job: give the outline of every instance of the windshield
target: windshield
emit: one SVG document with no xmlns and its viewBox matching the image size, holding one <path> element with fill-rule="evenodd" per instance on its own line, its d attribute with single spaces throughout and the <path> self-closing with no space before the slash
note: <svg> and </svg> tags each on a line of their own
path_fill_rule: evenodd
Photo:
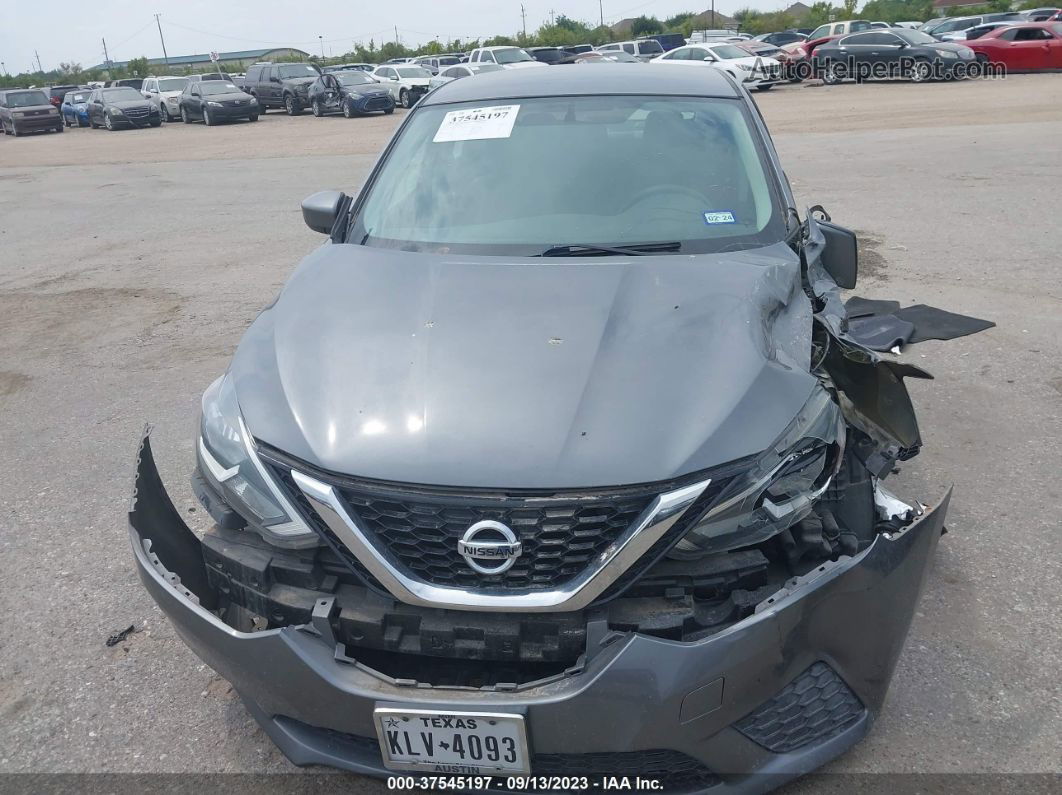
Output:
<svg viewBox="0 0 1062 795">
<path fill-rule="evenodd" d="M 278 66 L 277 74 L 279 78 L 284 79 L 306 77 L 318 77 L 318 72 L 314 67 L 308 64 L 287 64 Z"/>
<path fill-rule="evenodd" d="M 587 96 L 567 98 L 526 98 L 516 104 L 423 106 L 412 115 L 369 189 L 354 222 L 350 239 L 371 246 L 418 251 L 531 256 L 555 246 L 582 244 L 615 245 L 677 240 L 684 254 L 758 247 L 782 240 L 785 225 L 774 182 L 769 179 L 761 146 L 743 104 L 735 100 L 685 97 Z"/>
<path fill-rule="evenodd" d="M 493 51 L 497 63 L 504 64 L 529 61 L 533 60 L 524 50 L 517 48 L 507 48 Z"/>
<path fill-rule="evenodd" d="M 88 103 L 89 92 L 79 92 L 68 95 L 68 99 L 66 101 L 71 104 L 82 103 Z"/>
<path fill-rule="evenodd" d="M 735 45 L 718 45 L 709 49 L 719 58 L 726 60 L 747 57 L 751 56 L 749 52 Z"/>
<path fill-rule="evenodd" d="M 358 71 L 356 72 L 340 72 L 335 75 L 342 85 L 352 85 L 369 84 L 377 82 L 363 72 Z"/>
<path fill-rule="evenodd" d="M 460 63 L 460 58 L 453 56 L 446 56 L 444 57 L 440 57 L 437 59 L 440 66 L 444 66 L 455 65 Z"/>
<path fill-rule="evenodd" d="M 167 78 L 158 80 L 158 90 L 161 92 L 176 91 L 181 91 L 185 88 L 189 81 L 184 78 Z"/>
<path fill-rule="evenodd" d="M 102 95 L 107 101 L 114 102 L 140 100 L 144 100 L 138 91 L 129 87 L 116 87 L 102 90 Z"/>
<path fill-rule="evenodd" d="M 6 106 L 16 108 L 50 104 L 48 97 L 41 91 L 24 91 L 20 92 L 8 92 L 5 99 Z"/>
<path fill-rule="evenodd" d="M 910 44 L 922 44 L 937 43 L 936 39 L 929 35 L 919 31 L 907 30 L 899 30 L 895 29 L 890 32 Z"/>
<path fill-rule="evenodd" d="M 431 74 L 423 68 L 417 67 L 400 67 L 396 69 L 400 77 L 413 79 L 430 78 Z"/>
<path fill-rule="evenodd" d="M 200 85 L 200 91 L 203 96 L 238 92 L 242 91 L 233 84 L 216 81 L 211 82 L 205 82 Z"/>
<path fill-rule="evenodd" d="M 664 52 L 663 48 L 659 42 L 655 40 L 647 40 L 639 42 L 639 48 L 641 53 L 646 54 L 656 54 Z"/>
</svg>

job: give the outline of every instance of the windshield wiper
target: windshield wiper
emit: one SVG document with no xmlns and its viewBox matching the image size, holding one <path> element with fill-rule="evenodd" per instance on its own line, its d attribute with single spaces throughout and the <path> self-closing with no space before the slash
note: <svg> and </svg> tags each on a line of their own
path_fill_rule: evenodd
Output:
<svg viewBox="0 0 1062 795">
<path fill-rule="evenodd" d="M 550 247 L 536 256 L 547 257 L 570 257 L 618 255 L 627 256 L 638 256 L 656 253 L 675 252 L 681 250 L 681 242 L 670 242 L 635 244 L 619 247 L 584 244 L 571 244 Z"/>
</svg>

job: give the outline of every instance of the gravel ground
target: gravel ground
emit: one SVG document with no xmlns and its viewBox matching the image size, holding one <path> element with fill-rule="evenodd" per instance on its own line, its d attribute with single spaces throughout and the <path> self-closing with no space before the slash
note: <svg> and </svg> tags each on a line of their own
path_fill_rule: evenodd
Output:
<svg viewBox="0 0 1062 795">
<path fill-rule="evenodd" d="M 316 189 L 357 187 L 403 113 L 391 117 L 314 119 L 269 113 L 259 121 L 208 128 L 200 124 L 111 133 L 85 129 L 0 141 L 0 575 L 4 633 L 0 648 L 0 772 L 290 772 L 294 770 L 256 727 L 227 685 L 185 648 L 140 585 L 131 563 L 124 519 L 136 444 L 144 421 L 156 422 L 155 453 L 179 508 L 197 528 L 205 523 L 189 488 L 194 420 L 201 391 L 225 366 L 242 331 L 302 257 L 321 241 L 301 223 L 298 202 Z M 994 320 L 998 328 L 949 343 L 920 343 L 902 356 L 938 376 L 912 385 L 926 447 L 899 478 L 902 494 L 930 501 L 955 482 L 948 526 L 883 714 L 867 740 L 827 768 L 832 773 L 1059 773 L 1062 730 L 1059 545 L 1059 453 L 1062 443 L 1062 270 L 1054 214 L 1062 170 L 1062 79 L 1039 74 L 994 82 L 784 86 L 757 96 L 801 203 L 825 205 L 836 221 L 860 231 L 863 248 L 860 294 L 933 305 Z M 889 781 L 888 789 L 932 789 L 926 779 L 811 778 L 792 791 L 838 790 Z M 939 778 L 947 790 L 985 789 L 1002 778 Z M 104 645 L 109 634 L 133 624 L 137 631 L 112 649 Z M 344 788 L 377 792 L 379 784 L 344 776 Z M 1021 788 L 1057 788 L 1058 779 L 1019 779 Z M 36 780 L 0 778 L 0 788 L 28 788 Z M 295 790 L 297 777 L 280 777 L 272 788 Z"/>
</svg>

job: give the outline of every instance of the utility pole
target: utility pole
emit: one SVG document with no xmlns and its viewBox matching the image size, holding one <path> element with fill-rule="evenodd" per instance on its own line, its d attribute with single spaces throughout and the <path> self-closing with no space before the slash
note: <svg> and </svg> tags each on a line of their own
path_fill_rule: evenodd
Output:
<svg viewBox="0 0 1062 795">
<path fill-rule="evenodd" d="M 397 25 L 395 27 L 395 41 L 396 45 L 400 45 L 400 43 Z"/>
<path fill-rule="evenodd" d="M 104 38 L 101 39 L 103 45 L 104 57 L 105 55 L 104 62 L 105 66 L 110 66 L 110 61 L 106 43 Z"/>
<path fill-rule="evenodd" d="M 169 65 L 168 60 L 168 55 L 167 53 L 163 35 L 159 18 L 160 14 L 157 13 L 154 15 L 156 20 L 160 36 L 162 47 L 164 54 L 164 58 L 165 64 L 168 70 Z"/>
<path fill-rule="evenodd" d="M 4 62 L 0 61 L 0 69 L 2 69 L 4 75 L 7 75 L 6 65 Z"/>
<path fill-rule="evenodd" d="M 325 52 L 323 42 L 323 35 L 319 35 L 319 39 L 321 50 L 321 54 L 323 60 L 325 57 Z"/>
<path fill-rule="evenodd" d="M 526 32 L 526 15 L 524 5 L 521 3 L 520 7 L 521 11 L 522 24 L 523 36 L 526 40 L 527 33 Z"/>
<path fill-rule="evenodd" d="M 41 65 L 41 63 L 38 52 L 35 49 L 35 53 L 38 69 L 39 72 L 43 73 L 43 69 Z"/>
<path fill-rule="evenodd" d="M 712 0 L 711 9 L 711 26 L 713 30 L 716 29 L 715 0 Z"/>
<path fill-rule="evenodd" d="M 553 9 L 551 9 L 550 12 L 550 23 L 551 27 L 555 25 L 555 13 Z"/>
<path fill-rule="evenodd" d="M 603 0 L 599 0 L 600 27 L 604 27 L 603 10 Z"/>
</svg>

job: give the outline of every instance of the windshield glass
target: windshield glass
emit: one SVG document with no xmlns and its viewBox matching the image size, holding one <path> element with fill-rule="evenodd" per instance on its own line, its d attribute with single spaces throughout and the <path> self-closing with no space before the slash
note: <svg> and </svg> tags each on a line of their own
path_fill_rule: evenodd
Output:
<svg viewBox="0 0 1062 795">
<path fill-rule="evenodd" d="M 355 85 L 375 83 L 376 81 L 363 72 L 358 71 L 356 72 L 342 72 L 336 73 L 337 79 L 344 85 Z"/>
<path fill-rule="evenodd" d="M 640 52 L 644 54 L 656 54 L 664 52 L 663 48 L 658 41 L 654 40 L 640 41 L 639 44 Z"/>
<path fill-rule="evenodd" d="M 440 66 L 444 66 L 455 65 L 460 63 L 460 58 L 453 56 L 438 57 L 438 62 Z"/>
<path fill-rule="evenodd" d="M 102 95 L 107 101 L 114 102 L 140 100 L 144 100 L 138 91 L 130 87 L 116 87 L 102 90 Z"/>
<path fill-rule="evenodd" d="M 372 246 L 418 251 L 531 256 L 553 246 L 581 244 L 612 245 L 678 240 L 684 254 L 758 247 L 782 240 L 785 225 L 774 182 L 768 179 L 764 156 L 742 103 L 733 100 L 683 97 L 589 96 L 521 99 L 519 104 L 467 103 L 419 108 L 410 118 L 368 192 L 352 229 L 351 239 Z"/>
<path fill-rule="evenodd" d="M 719 58 L 724 59 L 730 59 L 741 58 L 750 56 L 749 52 L 735 45 L 718 45 L 709 49 Z"/>
<path fill-rule="evenodd" d="M 177 91 L 181 91 L 185 88 L 189 81 L 184 78 L 167 78 L 158 80 L 158 88 L 160 92 Z"/>
<path fill-rule="evenodd" d="M 203 82 L 200 87 L 201 94 L 205 96 L 210 95 L 233 93 L 241 91 L 233 84 L 216 81 L 211 82 Z"/>
<path fill-rule="evenodd" d="M 423 68 L 417 67 L 400 67 L 396 69 L 400 77 L 416 79 L 425 78 L 430 78 L 431 74 Z"/>
<path fill-rule="evenodd" d="M 285 64 L 278 67 L 278 76 L 282 79 L 305 77 L 314 77 L 318 76 L 317 70 L 312 66 L 308 64 Z"/>
<path fill-rule="evenodd" d="M 889 31 L 910 44 L 922 44 L 937 43 L 936 39 L 929 35 L 919 31 L 907 30 L 893 30 Z"/>
<path fill-rule="evenodd" d="M 27 107 L 37 105 L 45 105 L 50 104 L 48 97 L 41 91 L 8 92 L 6 96 L 5 102 L 8 107 Z"/>
<path fill-rule="evenodd" d="M 78 92 L 76 93 L 71 93 L 66 101 L 71 104 L 84 103 L 88 102 L 89 92 Z"/>
<path fill-rule="evenodd" d="M 524 50 L 517 48 L 507 48 L 493 51 L 497 63 L 504 64 L 529 61 L 533 60 Z"/>
</svg>

